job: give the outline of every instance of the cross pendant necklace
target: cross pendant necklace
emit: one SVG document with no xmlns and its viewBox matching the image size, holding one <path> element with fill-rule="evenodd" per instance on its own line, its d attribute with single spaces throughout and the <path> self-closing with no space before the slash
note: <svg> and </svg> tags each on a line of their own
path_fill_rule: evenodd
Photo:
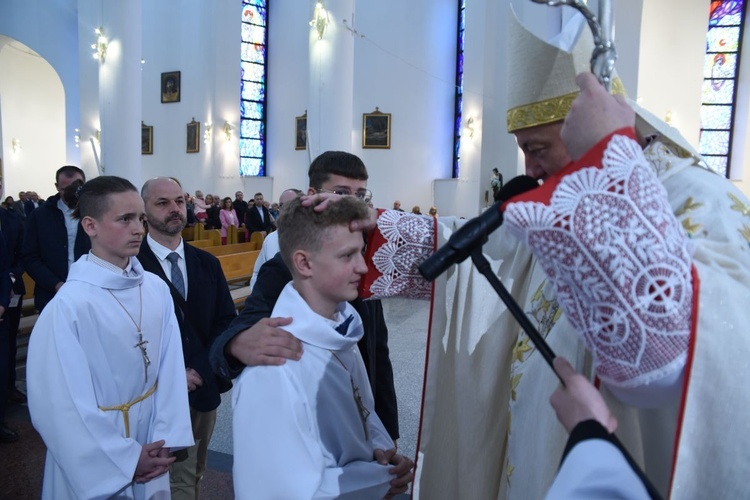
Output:
<svg viewBox="0 0 750 500">
<path fill-rule="evenodd" d="M 107 290 L 117 302 L 133 323 L 136 328 L 138 335 L 138 342 L 133 347 L 140 348 L 144 364 L 144 382 L 148 382 L 148 368 L 151 363 L 147 350 L 146 345 L 149 341 L 143 339 L 143 335 L 141 329 L 143 308 L 142 297 L 142 289 L 139 283 L 139 319 L 137 323 L 119 299 L 113 294 L 112 290 L 108 289 Z"/>
<path fill-rule="evenodd" d="M 333 356 L 343 367 L 349 376 L 352 389 L 353 396 L 360 418 L 363 428 L 366 440 L 369 440 L 369 434 L 367 424 L 367 419 L 370 414 L 370 412 L 363 402 L 360 392 L 359 387 L 355 385 L 352 374 L 351 373 L 341 359 L 337 356 L 335 352 L 330 351 Z"/>
</svg>

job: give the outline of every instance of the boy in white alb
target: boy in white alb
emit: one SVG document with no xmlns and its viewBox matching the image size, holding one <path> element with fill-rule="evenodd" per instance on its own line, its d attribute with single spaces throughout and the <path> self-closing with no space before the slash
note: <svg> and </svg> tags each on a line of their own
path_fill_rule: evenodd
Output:
<svg viewBox="0 0 750 500">
<path fill-rule="evenodd" d="M 168 467 L 175 459 L 169 457 L 169 449 L 186 447 L 193 444 L 187 396 L 187 385 L 179 332 L 168 288 L 160 278 L 144 271 L 136 258 L 143 235 L 144 204 L 135 187 L 125 179 L 102 175 L 81 187 L 76 213 L 91 241 L 92 250 L 73 264 L 66 283 L 40 315 L 30 339 L 27 369 L 28 403 L 32 421 L 47 446 L 42 498 L 55 500 L 101 498 L 169 499 Z"/>
<path fill-rule="evenodd" d="M 292 273 L 293 281 L 284 288 L 273 311 L 273 317 L 293 317 L 293 322 L 284 328 L 303 342 L 304 353 L 299 361 L 288 361 L 282 366 L 247 366 L 238 378 L 233 393 L 234 487 L 237 498 L 288 499 L 332 498 L 379 499 L 405 491 L 411 479 L 412 461 L 395 453 L 394 444 L 374 410 L 374 404 L 364 364 L 356 344 L 363 334 L 361 318 L 347 300 L 357 299 L 359 279 L 367 270 L 362 254 L 364 243 L 362 232 L 349 232 L 349 222 L 367 216 L 367 206 L 352 196 L 318 213 L 311 207 L 303 207 L 297 198 L 283 206 L 279 227 L 279 243 L 282 257 Z"/>
</svg>

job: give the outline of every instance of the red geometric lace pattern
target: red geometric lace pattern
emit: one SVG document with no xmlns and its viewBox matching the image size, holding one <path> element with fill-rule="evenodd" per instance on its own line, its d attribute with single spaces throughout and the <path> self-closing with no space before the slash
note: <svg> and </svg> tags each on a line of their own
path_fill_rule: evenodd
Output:
<svg viewBox="0 0 750 500">
<path fill-rule="evenodd" d="M 370 288 L 373 295 L 383 297 L 396 296 L 421 299 L 430 299 L 431 285 L 418 273 L 418 265 L 434 252 L 434 219 L 429 216 L 419 216 L 393 210 L 389 210 L 382 213 L 378 219 L 378 229 L 387 242 L 374 253 L 372 261 L 380 275 L 373 283 Z"/>
<path fill-rule="evenodd" d="M 504 221 L 520 239 L 527 242 L 554 285 L 560 305 L 595 356 L 598 376 L 609 383 L 626 386 L 642 384 L 669 374 L 686 351 L 689 338 L 692 301 L 691 265 L 684 234 L 668 203 L 666 192 L 647 163 L 638 144 L 626 137 L 615 135 L 608 145 L 602 162 L 603 168 L 587 167 L 567 175 L 556 188 L 548 205 L 536 202 L 519 202 L 508 205 Z"/>
</svg>

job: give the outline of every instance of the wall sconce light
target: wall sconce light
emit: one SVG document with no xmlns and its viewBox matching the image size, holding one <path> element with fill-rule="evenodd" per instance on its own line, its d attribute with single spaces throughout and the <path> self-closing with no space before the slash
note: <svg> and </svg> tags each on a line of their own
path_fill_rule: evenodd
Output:
<svg viewBox="0 0 750 500">
<path fill-rule="evenodd" d="M 668 110 L 666 114 L 664 119 L 665 123 L 673 127 L 677 127 L 677 113 L 671 110 Z"/>
<path fill-rule="evenodd" d="M 319 40 L 322 39 L 329 21 L 327 12 L 323 5 L 322 1 L 318 1 L 315 6 L 312 19 L 309 24 L 312 27 L 316 30 Z"/>
<path fill-rule="evenodd" d="M 92 44 L 91 47 L 95 51 L 92 55 L 94 59 L 98 59 L 101 63 L 105 63 L 106 55 L 107 51 L 108 41 L 105 35 L 102 27 L 94 29 L 97 36 L 97 40 L 96 43 Z"/>
<path fill-rule="evenodd" d="M 98 129 L 96 129 L 94 137 L 94 138 L 99 146 L 101 143 L 101 131 Z"/>
<path fill-rule="evenodd" d="M 233 128 L 231 124 L 227 121 L 225 121 L 225 123 L 223 127 L 223 131 L 225 135 L 225 140 L 227 141 L 231 141 L 232 136 L 233 132 Z"/>
<path fill-rule="evenodd" d="M 203 138 L 204 144 L 208 144 L 211 142 L 212 134 L 212 127 L 211 123 L 205 121 L 204 126 L 205 130 L 204 131 L 204 136 Z"/>
<path fill-rule="evenodd" d="M 11 142 L 11 145 L 13 153 L 17 153 L 18 151 L 22 149 L 20 139 L 14 138 L 13 138 Z"/>
<path fill-rule="evenodd" d="M 75 147 L 78 148 L 80 147 L 79 142 L 80 144 L 80 133 L 78 128 L 75 129 L 74 139 L 75 143 Z"/>
<path fill-rule="evenodd" d="M 469 117 L 466 123 L 466 130 L 467 128 L 469 138 L 473 138 L 474 136 L 475 131 L 474 126 L 474 119 L 473 117 Z"/>
</svg>

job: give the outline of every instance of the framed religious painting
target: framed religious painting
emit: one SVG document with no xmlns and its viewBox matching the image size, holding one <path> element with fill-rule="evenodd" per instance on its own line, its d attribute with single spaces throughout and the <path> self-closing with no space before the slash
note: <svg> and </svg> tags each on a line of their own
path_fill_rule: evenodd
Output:
<svg viewBox="0 0 750 500">
<path fill-rule="evenodd" d="M 147 126 L 142 120 L 142 126 L 141 124 L 142 132 L 141 136 L 142 140 L 142 154 L 153 154 L 153 126 Z"/>
<path fill-rule="evenodd" d="M 377 107 L 374 112 L 363 114 L 363 118 L 362 147 L 366 149 L 371 148 L 390 149 L 391 123 L 391 113 L 381 113 Z"/>
<path fill-rule="evenodd" d="M 295 117 L 295 150 L 305 150 L 307 145 L 307 115 L 306 110 L 303 115 Z"/>
<path fill-rule="evenodd" d="M 181 76 L 181 71 L 173 71 L 171 72 L 167 72 L 161 73 L 161 103 L 169 103 L 180 102 Z"/>
<path fill-rule="evenodd" d="M 187 124 L 186 147 L 186 153 L 198 153 L 200 150 L 200 143 L 199 139 L 200 135 L 200 123 L 195 121 L 193 117 L 191 122 Z"/>
</svg>

